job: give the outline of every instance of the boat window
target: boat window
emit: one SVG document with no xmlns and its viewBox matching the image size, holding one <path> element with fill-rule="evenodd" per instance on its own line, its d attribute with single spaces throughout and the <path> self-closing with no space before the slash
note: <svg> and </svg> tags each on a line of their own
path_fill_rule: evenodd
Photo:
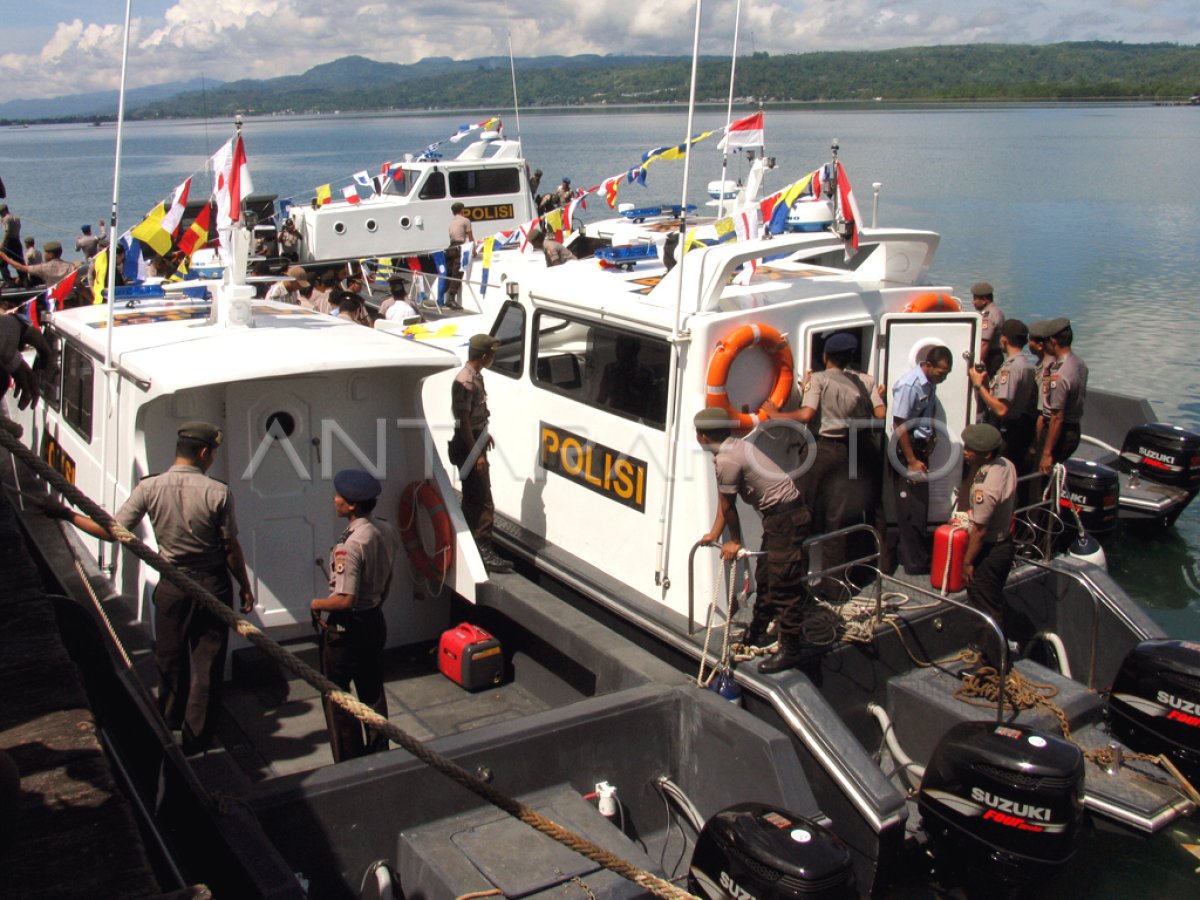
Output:
<svg viewBox="0 0 1200 900">
<path fill-rule="evenodd" d="M 851 356 L 849 364 L 852 369 L 862 372 L 869 372 L 869 354 L 872 347 L 874 329 L 872 325 L 856 324 L 829 328 L 820 332 L 813 332 L 810 338 L 809 355 L 806 361 L 801 361 L 806 369 L 821 371 L 825 369 L 824 360 L 824 348 L 826 340 L 836 334 L 848 334 L 857 338 L 858 346 Z"/>
<path fill-rule="evenodd" d="M 501 342 L 490 370 L 516 379 L 523 373 L 523 352 L 526 315 L 524 309 L 518 304 L 507 301 L 502 309 L 493 334 Z"/>
<path fill-rule="evenodd" d="M 428 177 L 421 187 L 419 194 L 419 198 L 424 200 L 441 199 L 446 197 L 446 190 L 445 177 L 443 173 L 439 171 L 435 171 L 430 173 Z"/>
<path fill-rule="evenodd" d="M 473 170 L 459 170 L 450 172 L 450 195 L 456 198 L 495 195 L 514 194 L 520 192 L 520 178 L 518 168 L 511 167 Z"/>
<path fill-rule="evenodd" d="M 423 171 L 402 168 L 394 171 L 392 177 L 385 178 L 381 192 L 381 194 L 406 196 L 411 193 Z"/>
<path fill-rule="evenodd" d="M 538 386 L 614 415 L 642 422 L 658 429 L 664 428 L 670 363 L 670 346 L 664 339 L 624 331 L 608 326 L 539 312 L 536 321 L 536 336 L 534 381 Z"/>
<path fill-rule="evenodd" d="M 878 245 L 863 243 L 848 261 L 845 256 L 845 251 L 841 248 L 826 251 L 816 255 L 799 257 L 805 262 L 827 268 L 855 271 L 869 258 Z"/>
<path fill-rule="evenodd" d="M 62 414 L 65 421 L 90 443 L 92 435 L 93 380 L 93 362 L 91 358 L 72 345 L 67 344 L 62 355 Z"/>
<path fill-rule="evenodd" d="M 60 354 L 61 338 L 59 334 L 49 329 L 42 333 L 52 352 L 48 365 L 38 372 L 41 396 L 42 402 L 56 411 L 60 409 L 62 369 L 60 363 Z"/>
</svg>

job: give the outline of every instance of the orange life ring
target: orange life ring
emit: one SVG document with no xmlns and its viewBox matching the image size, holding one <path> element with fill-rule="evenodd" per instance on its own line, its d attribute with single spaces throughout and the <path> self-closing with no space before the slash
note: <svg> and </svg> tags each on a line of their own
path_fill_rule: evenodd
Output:
<svg viewBox="0 0 1200 900">
<path fill-rule="evenodd" d="M 916 296 L 905 305 L 903 311 L 909 313 L 934 312 L 956 312 L 961 311 L 961 305 L 953 296 L 940 292 L 928 292 Z"/>
<path fill-rule="evenodd" d="M 740 326 L 728 337 L 718 343 L 708 367 L 706 406 L 724 409 L 740 430 L 750 430 L 767 416 L 761 406 L 756 414 L 742 413 L 735 410 L 729 399 L 726 384 L 731 366 L 737 355 L 750 346 L 758 345 L 771 356 L 775 374 L 775 382 L 768 398 L 777 408 L 783 406 L 790 395 L 794 378 L 794 359 L 788 343 L 779 331 L 768 325 L 758 323 Z"/>
<path fill-rule="evenodd" d="M 402 541 L 413 568 L 425 578 L 440 579 L 448 570 L 453 558 L 453 526 L 445 504 L 437 489 L 428 480 L 410 483 L 403 489 L 399 506 L 399 518 Z M 422 510 L 427 514 L 433 531 L 435 546 L 432 553 L 427 551 L 422 540 L 418 523 L 418 514 Z"/>
</svg>

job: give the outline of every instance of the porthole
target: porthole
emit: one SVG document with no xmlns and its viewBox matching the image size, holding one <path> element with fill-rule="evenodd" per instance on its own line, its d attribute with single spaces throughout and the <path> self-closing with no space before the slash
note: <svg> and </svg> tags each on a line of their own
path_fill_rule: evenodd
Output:
<svg viewBox="0 0 1200 900">
<path fill-rule="evenodd" d="M 294 433 L 296 425 L 296 421 L 290 413 L 283 411 L 276 411 L 268 415 L 265 425 L 265 430 L 268 435 L 281 431 L 285 437 L 289 437 Z"/>
<path fill-rule="evenodd" d="M 365 224 L 366 230 L 369 232 L 373 233 L 377 231 L 377 224 L 376 220 L 372 219 L 368 219 Z"/>
<path fill-rule="evenodd" d="M 344 234 L 346 231 L 346 226 L 344 222 L 339 221 L 334 223 L 333 228 L 334 233 L 340 235 Z"/>
<path fill-rule="evenodd" d="M 407 229 L 411 227 L 411 219 L 407 216 L 402 216 L 399 221 L 400 228 Z"/>
</svg>

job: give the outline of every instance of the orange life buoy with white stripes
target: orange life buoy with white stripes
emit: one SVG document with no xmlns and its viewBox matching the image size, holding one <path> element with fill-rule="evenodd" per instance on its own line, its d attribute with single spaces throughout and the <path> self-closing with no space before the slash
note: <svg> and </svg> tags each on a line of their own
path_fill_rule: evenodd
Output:
<svg viewBox="0 0 1200 900">
<path fill-rule="evenodd" d="M 776 407 L 782 407 L 789 398 L 794 378 L 794 362 L 791 350 L 784 336 L 776 329 L 768 325 L 758 323 L 741 326 L 725 339 L 719 342 L 708 365 L 706 406 L 724 409 L 740 430 L 748 430 L 767 417 L 761 406 L 755 414 L 737 412 L 729 400 L 726 384 L 731 366 L 737 355 L 750 346 L 758 346 L 771 357 L 774 370 L 775 381 L 768 398 Z"/>
<path fill-rule="evenodd" d="M 405 550 L 414 569 L 425 578 L 441 579 L 448 570 L 453 559 L 453 526 L 445 504 L 438 490 L 428 481 L 411 482 L 402 492 L 399 508 L 400 532 Z M 435 545 L 432 551 L 427 550 L 422 539 L 418 518 L 421 511 L 427 516 L 432 530 Z"/>
<path fill-rule="evenodd" d="M 903 311 L 909 313 L 934 312 L 956 312 L 961 311 L 961 304 L 952 295 L 942 292 L 928 292 L 916 296 L 906 304 Z"/>
</svg>

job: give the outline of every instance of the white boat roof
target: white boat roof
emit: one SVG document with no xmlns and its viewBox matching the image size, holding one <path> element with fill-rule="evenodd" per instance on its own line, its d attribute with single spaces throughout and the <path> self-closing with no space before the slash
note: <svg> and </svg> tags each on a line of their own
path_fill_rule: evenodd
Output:
<svg viewBox="0 0 1200 900">
<path fill-rule="evenodd" d="M 210 303 L 183 299 L 116 310 L 112 343 L 114 364 L 131 377 L 150 386 L 152 394 L 165 394 L 207 385 L 331 371 L 407 367 L 433 371 L 459 365 L 456 355 L 447 348 L 400 338 L 325 314 L 273 301 L 253 301 L 254 328 L 209 323 Z M 56 313 L 53 326 L 103 360 L 106 351 L 108 306 L 94 305 Z"/>
</svg>

